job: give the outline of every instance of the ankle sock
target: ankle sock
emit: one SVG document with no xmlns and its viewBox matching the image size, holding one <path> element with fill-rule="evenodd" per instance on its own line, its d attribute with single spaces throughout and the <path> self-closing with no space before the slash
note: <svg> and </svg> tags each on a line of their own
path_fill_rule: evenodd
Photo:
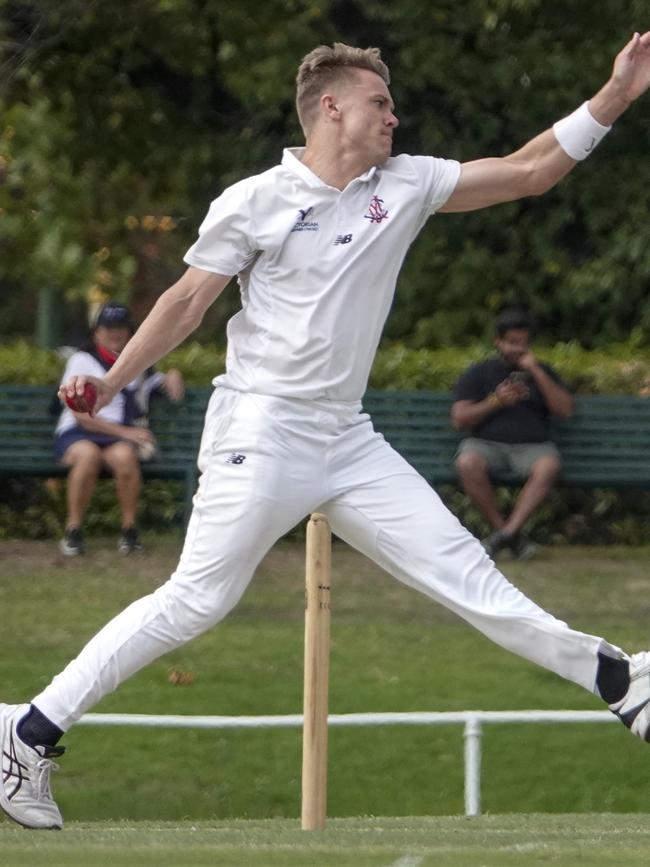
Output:
<svg viewBox="0 0 650 867">
<path fill-rule="evenodd" d="M 30 705 L 29 711 L 19 722 L 17 726 L 17 733 L 21 740 L 29 746 L 34 747 L 38 745 L 55 746 L 63 735 L 63 731 L 53 723 L 34 705 Z"/>
<path fill-rule="evenodd" d="M 630 685 L 629 664 L 626 659 L 613 658 L 598 651 L 599 661 L 596 682 L 597 687 L 601 696 L 608 704 L 612 704 L 622 699 L 628 690 Z"/>
</svg>

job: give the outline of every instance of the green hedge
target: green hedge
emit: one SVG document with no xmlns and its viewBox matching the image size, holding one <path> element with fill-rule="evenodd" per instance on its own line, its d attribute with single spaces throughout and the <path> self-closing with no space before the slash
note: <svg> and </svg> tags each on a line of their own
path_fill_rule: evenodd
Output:
<svg viewBox="0 0 650 867">
<path fill-rule="evenodd" d="M 650 396 L 650 351 L 640 348 L 631 341 L 623 344 L 615 344 L 599 350 L 585 350 L 576 343 L 563 343 L 539 349 L 539 357 L 555 366 L 570 386 L 580 393 L 612 393 Z M 484 357 L 490 352 L 490 346 L 479 344 L 463 348 L 415 349 L 399 343 L 380 347 L 371 373 L 370 386 L 379 388 L 449 390 L 467 365 Z M 0 347 L 0 381 L 7 383 L 42 384 L 57 383 L 63 370 L 64 358 L 60 352 L 40 350 L 23 340 Z M 168 355 L 160 364 L 161 369 L 178 366 L 190 385 L 208 385 L 213 377 L 224 370 L 225 350 L 189 342 Z"/>
<path fill-rule="evenodd" d="M 538 348 L 539 358 L 553 365 L 565 380 L 576 392 L 588 394 L 608 393 L 650 395 L 650 352 L 637 348 L 631 343 L 612 345 L 604 349 L 587 351 L 574 342 Z M 380 349 L 372 369 L 370 384 L 374 388 L 450 390 L 464 369 L 471 363 L 485 358 L 491 350 L 487 344 L 477 344 L 468 348 L 449 348 L 433 350 L 408 348 L 400 343 Z"/>
</svg>

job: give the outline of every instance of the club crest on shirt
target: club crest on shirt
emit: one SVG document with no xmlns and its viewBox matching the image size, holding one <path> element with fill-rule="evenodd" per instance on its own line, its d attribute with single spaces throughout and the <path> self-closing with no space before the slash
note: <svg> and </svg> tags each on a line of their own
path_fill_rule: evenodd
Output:
<svg viewBox="0 0 650 867">
<path fill-rule="evenodd" d="M 298 218 L 291 231 L 293 232 L 312 231 L 319 231 L 319 222 L 308 218 L 313 213 L 313 205 L 305 209 L 298 209 Z"/>
<path fill-rule="evenodd" d="M 365 214 L 364 217 L 374 223 L 378 224 L 389 217 L 389 212 L 383 206 L 384 200 L 375 195 L 372 198 L 368 208 L 368 213 Z"/>
</svg>

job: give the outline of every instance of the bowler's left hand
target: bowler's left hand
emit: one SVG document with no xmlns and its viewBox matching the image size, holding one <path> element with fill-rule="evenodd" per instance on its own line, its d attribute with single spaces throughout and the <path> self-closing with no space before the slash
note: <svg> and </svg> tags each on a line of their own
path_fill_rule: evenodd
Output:
<svg viewBox="0 0 650 867">
<path fill-rule="evenodd" d="M 619 88 L 624 98 L 631 102 L 643 94 L 650 86 L 650 30 L 642 35 L 635 33 L 630 41 L 618 54 L 615 59 L 611 78 L 611 82 Z"/>
</svg>

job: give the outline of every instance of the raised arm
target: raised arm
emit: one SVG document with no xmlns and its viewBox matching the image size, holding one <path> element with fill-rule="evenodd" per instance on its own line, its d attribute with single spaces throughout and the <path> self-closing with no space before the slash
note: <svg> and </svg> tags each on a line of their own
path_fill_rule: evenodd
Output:
<svg viewBox="0 0 650 867">
<path fill-rule="evenodd" d="M 610 79 L 584 108 L 534 138 L 516 152 L 502 158 L 488 158 L 464 163 L 454 192 L 442 208 L 440 212 L 460 212 L 474 210 L 531 195 L 539 195 L 550 189 L 574 167 L 577 161 L 589 153 L 612 124 L 650 85 L 650 31 L 641 36 L 637 32 L 616 57 Z"/>
<path fill-rule="evenodd" d="M 98 395 L 95 412 L 110 402 L 114 395 L 141 373 L 177 346 L 198 327 L 207 309 L 218 297 L 230 280 L 230 276 L 211 273 L 190 266 L 180 279 L 161 295 L 149 314 L 121 353 L 118 359 L 103 379 L 80 376 L 73 377 L 61 386 L 58 394 L 63 401 L 66 396 L 82 395 L 86 382 L 90 381 L 95 385 Z"/>
</svg>

